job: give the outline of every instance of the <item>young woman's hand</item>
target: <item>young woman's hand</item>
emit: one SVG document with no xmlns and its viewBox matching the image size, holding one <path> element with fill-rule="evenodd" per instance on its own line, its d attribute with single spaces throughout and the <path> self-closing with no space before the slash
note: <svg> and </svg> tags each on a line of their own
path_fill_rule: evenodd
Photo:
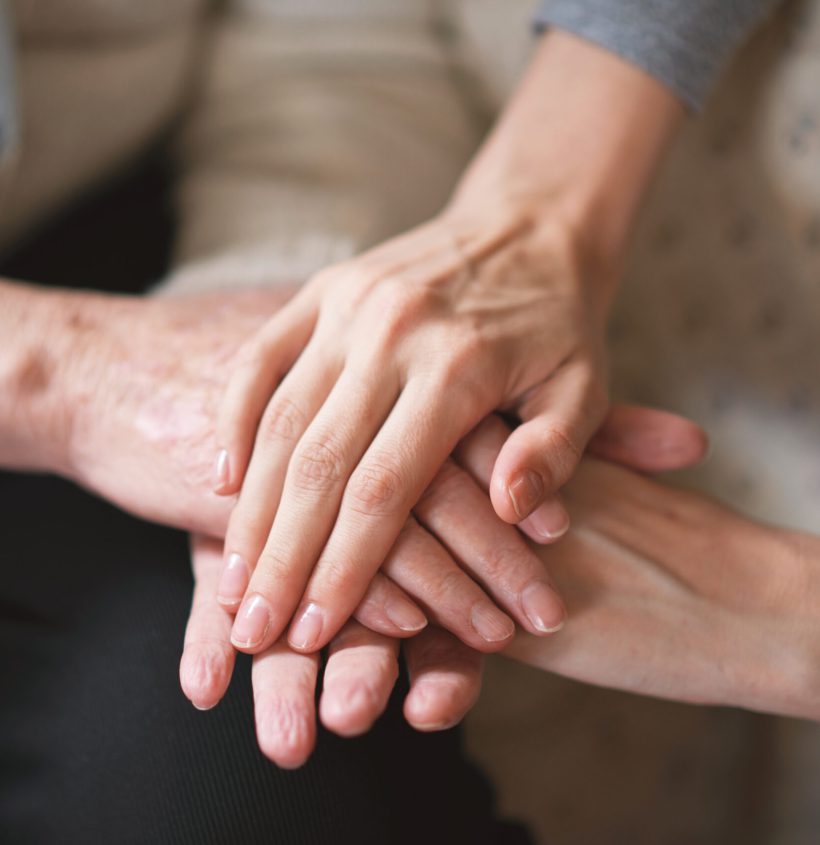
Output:
<svg viewBox="0 0 820 845">
<path fill-rule="evenodd" d="M 234 633 L 234 645 L 248 652 L 265 648 L 289 627 L 290 645 L 309 651 L 324 646 L 355 609 L 417 502 L 458 441 L 489 413 L 501 409 L 520 420 L 494 464 L 490 495 L 496 514 L 511 524 L 528 518 L 544 542 L 564 534 L 569 519 L 555 492 L 567 481 L 606 410 L 604 330 L 630 224 L 655 165 L 683 112 L 673 95 L 636 68 L 570 35 L 550 32 L 504 115 L 469 169 L 446 209 L 435 219 L 348 262 L 321 272 L 245 346 L 219 414 L 214 489 L 226 495 L 241 494 L 229 528 L 225 554 L 251 577 Z M 503 585 L 490 576 L 487 591 L 502 606 Z"/>
<path fill-rule="evenodd" d="M 552 490 L 564 483 L 605 412 L 602 317 L 590 303 L 574 254 L 560 233 L 539 231 L 533 224 L 491 219 L 471 221 L 444 217 L 350 262 L 317 275 L 290 301 L 250 343 L 231 382 L 221 414 L 221 442 L 229 444 L 230 464 L 244 481 L 226 538 L 226 555 L 253 574 L 234 631 L 234 645 L 248 651 L 263 649 L 276 640 L 296 613 L 288 639 L 293 647 L 309 651 L 323 647 L 348 619 L 390 551 L 409 516 L 459 440 L 495 408 L 506 407 L 528 421 L 512 436 L 511 447 L 517 455 L 537 453 Z M 511 470 L 509 522 L 524 519 L 541 497 L 534 477 L 518 465 Z M 556 539 L 569 527 L 565 510 L 556 501 L 538 510 L 532 524 L 544 540 Z M 481 573 L 490 593 L 501 607 L 521 604 L 521 592 L 509 583 L 507 566 Z M 560 604 L 556 596 L 546 614 L 560 622 Z M 287 373 L 270 398 L 275 376 Z M 311 335 L 295 363 L 291 358 Z"/>
</svg>

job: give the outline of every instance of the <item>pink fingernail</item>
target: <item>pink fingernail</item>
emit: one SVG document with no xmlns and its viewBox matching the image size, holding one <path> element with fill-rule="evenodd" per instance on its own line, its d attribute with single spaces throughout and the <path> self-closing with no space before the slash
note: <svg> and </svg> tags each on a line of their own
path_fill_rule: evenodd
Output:
<svg viewBox="0 0 820 845">
<path fill-rule="evenodd" d="M 237 553 L 232 553 L 229 557 L 221 576 L 217 592 L 217 600 L 226 607 L 234 607 L 240 603 L 247 589 L 250 575 L 249 570 L 242 557 Z"/>
<path fill-rule="evenodd" d="M 400 596 L 393 596 L 386 602 L 384 610 L 389 620 L 401 630 L 407 632 L 416 632 L 422 630 L 427 624 L 427 620 L 424 614 L 413 604 Z"/>
<path fill-rule="evenodd" d="M 486 641 L 490 643 L 496 643 L 510 638 L 515 632 L 514 622 L 500 612 L 492 605 L 488 603 L 480 603 L 475 606 L 471 613 L 471 624 L 478 634 Z"/>
<path fill-rule="evenodd" d="M 314 648 L 321 635 L 324 623 L 324 612 L 317 604 L 310 602 L 292 625 L 288 638 L 291 645 L 295 648 L 302 650 L 310 650 Z"/>
<path fill-rule="evenodd" d="M 520 520 L 526 518 L 539 501 L 543 493 L 543 482 L 537 474 L 529 470 L 525 470 L 514 477 L 508 485 L 508 493 L 513 507 Z"/>
<path fill-rule="evenodd" d="M 218 492 L 228 484 L 230 479 L 229 466 L 229 456 L 227 450 L 221 449 L 218 454 L 215 462 L 213 474 L 213 489 Z"/>
<path fill-rule="evenodd" d="M 526 527 L 530 527 L 540 542 L 551 542 L 563 536 L 570 527 L 570 521 L 568 513 L 562 503 L 557 499 L 553 498 L 545 502 L 532 513 L 525 521 Z"/>
<path fill-rule="evenodd" d="M 563 627 L 566 617 L 566 611 L 560 598 L 548 585 L 542 582 L 534 582 L 524 590 L 521 597 L 522 605 L 525 614 L 535 629 L 541 633 L 555 633 Z"/>
<path fill-rule="evenodd" d="M 245 599 L 235 619 L 231 634 L 231 640 L 234 645 L 241 648 L 252 648 L 260 644 L 264 639 L 270 626 L 271 616 L 267 601 L 264 597 L 258 594 L 253 594 Z"/>
</svg>

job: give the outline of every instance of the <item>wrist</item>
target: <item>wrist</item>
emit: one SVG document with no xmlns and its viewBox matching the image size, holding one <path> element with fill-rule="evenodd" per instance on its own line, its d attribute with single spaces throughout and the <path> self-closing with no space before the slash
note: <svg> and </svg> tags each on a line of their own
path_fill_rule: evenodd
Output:
<svg viewBox="0 0 820 845">
<path fill-rule="evenodd" d="M 757 531 L 746 534 L 751 543 L 746 550 L 747 559 L 766 569 L 765 577 L 755 577 L 754 567 L 750 571 L 749 582 L 753 588 L 752 604 L 764 611 L 760 614 L 739 608 L 736 617 L 750 629 L 745 636 L 735 638 L 736 645 L 745 654 L 747 670 L 741 674 L 743 680 L 738 698 L 728 703 L 766 712 L 820 721 L 820 626 L 817 609 L 820 604 L 820 537 L 757 525 Z"/>
<path fill-rule="evenodd" d="M 500 120 L 465 174 L 450 204 L 454 209 L 492 203 L 511 208 L 535 221 L 555 220 L 578 246 L 581 255 L 603 285 L 611 286 L 618 274 L 635 217 L 656 169 L 685 113 L 678 100 L 659 82 L 617 56 L 567 33 L 553 31 L 543 37 L 531 66 Z"/>
<path fill-rule="evenodd" d="M 84 321 L 85 302 L 91 295 L 62 292 L 16 283 L 0 283 L 0 308 L 2 312 L 3 334 L 7 341 L 0 357 L 0 464 L 13 469 L 53 472 L 64 475 L 72 475 L 71 444 L 76 408 L 76 386 L 88 348 L 87 325 Z"/>
</svg>

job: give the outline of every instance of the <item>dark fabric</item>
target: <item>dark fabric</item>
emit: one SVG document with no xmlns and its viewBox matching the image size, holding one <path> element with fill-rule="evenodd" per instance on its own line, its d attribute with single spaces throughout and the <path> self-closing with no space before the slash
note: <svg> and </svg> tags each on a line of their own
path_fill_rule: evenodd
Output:
<svg viewBox="0 0 820 845">
<path fill-rule="evenodd" d="M 254 739 L 249 660 L 241 658 L 228 697 L 214 711 L 199 713 L 182 697 L 176 673 L 192 586 L 185 535 L 144 523 L 58 479 L 0 473 L 0 504 L 3 526 L 0 554 L 0 841 L 4 843 L 197 843 L 306 843 L 346 843 L 394 845 L 405 843 L 527 843 L 523 830 L 493 820 L 491 792 L 482 776 L 462 758 L 459 731 L 424 736 L 408 728 L 400 713 L 402 690 L 393 698 L 388 713 L 366 737 L 346 741 L 320 731 L 317 752 L 305 768 L 283 772 L 260 755 Z M 49 282 L 135 289 L 160 272 L 167 252 L 167 219 L 149 186 L 162 187 L 163 174 L 150 168 L 63 222 L 50 226 L 9 263 L 14 272 Z"/>
</svg>

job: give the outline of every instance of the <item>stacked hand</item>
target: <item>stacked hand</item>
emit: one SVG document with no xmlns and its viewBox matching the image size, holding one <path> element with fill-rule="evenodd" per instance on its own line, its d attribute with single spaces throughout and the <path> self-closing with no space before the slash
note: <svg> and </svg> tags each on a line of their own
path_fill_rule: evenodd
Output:
<svg viewBox="0 0 820 845">
<path fill-rule="evenodd" d="M 365 732 L 383 711 L 398 674 L 399 641 L 350 620 L 330 644 L 319 708 L 320 721 L 328 728 L 346 737 Z M 316 722 L 315 693 L 318 682 L 318 654 L 294 652 L 283 638 L 255 657 L 253 673 L 258 737 L 262 750 L 279 765 L 290 766 L 302 764 L 313 748 Z M 440 730 L 458 723 L 472 706 L 480 690 L 482 655 L 437 626 L 431 626 L 401 643 L 410 681 L 410 691 L 404 705 L 405 717 L 418 730 Z M 236 654 L 230 642 L 230 619 L 217 601 L 215 587 L 219 577 L 221 544 L 212 540 L 194 541 L 194 570 L 198 583 L 187 633 L 181 671 L 183 690 L 199 708 L 214 706 L 226 691 Z M 647 471 L 660 471 L 690 464 L 702 458 L 704 443 L 700 430 L 678 417 L 646 409 L 617 407 L 591 443 L 592 450 Z M 486 486 L 496 456 L 511 430 L 498 417 L 489 417 L 456 450 L 460 461 Z M 457 479 L 451 496 L 437 486 L 426 495 L 439 518 L 436 526 L 456 543 L 468 544 L 475 523 L 471 509 L 482 499 L 462 496 Z M 483 515 L 481 530 L 490 546 L 507 543 L 510 527 L 493 516 Z M 427 573 L 434 581 L 449 574 L 447 566 Z M 408 554 L 407 568 L 418 567 L 424 559 Z M 602 666 L 607 661 L 598 646 Z"/>
<path fill-rule="evenodd" d="M 75 479 L 141 516 L 217 537 L 224 533 L 232 502 L 209 494 L 214 416 L 240 339 L 259 326 L 262 317 L 284 301 L 282 294 L 252 293 L 157 301 L 86 296 L 81 306 L 93 345 L 82 346 L 74 369 L 84 377 L 76 382 L 83 387 L 66 402 L 74 409 L 69 463 Z M 491 515 L 485 492 L 494 459 L 509 433 L 502 422 L 491 417 L 460 445 L 456 456 L 464 469 L 449 466 L 424 499 L 428 520 L 465 559 L 504 549 L 510 566 L 543 566 L 513 528 Z M 394 638 L 409 634 L 390 622 L 389 595 L 374 592 L 356 613 L 378 633 L 351 621 L 333 643 L 320 715 L 327 726 L 344 734 L 363 731 L 379 713 L 395 678 L 398 649 Z M 296 655 L 278 642 L 255 657 L 254 675 L 260 743 L 269 755 L 285 765 L 298 763 L 309 753 L 315 721 L 313 696 L 317 667 L 315 655 Z M 405 642 L 405 657 L 413 683 L 404 709 L 410 722 L 421 729 L 441 728 L 457 722 L 474 701 L 480 680 L 480 655 L 435 623 Z M 215 705 L 227 689 L 235 652 L 229 641 L 230 618 L 216 601 L 215 584 L 219 572 L 215 545 L 203 540 L 195 543 L 194 570 L 198 584 L 181 669 L 183 688 L 200 708 Z M 704 445 L 697 429 L 667 414 L 628 409 L 616 409 L 591 445 L 598 453 L 649 471 L 686 464 L 698 458 Z M 446 560 L 438 571 L 431 568 L 430 594 L 452 610 L 449 626 L 466 639 L 471 635 L 472 580 Z M 405 555 L 391 555 L 391 576 L 406 567 L 413 577 L 428 564 L 410 544 Z M 414 531 L 403 534 L 415 545 Z M 433 621 L 445 621 L 428 610 Z"/>
<path fill-rule="evenodd" d="M 557 539 L 569 528 L 568 514 L 557 496 L 607 413 L 604 326 L 632 222 L 653 171 L 682 116 L 681 106 L 663 86 L 604 51 L 565 33 L 551 32 L 542 39 L 528 70 L 443 211 L 427 223 L 311 278 L 244 348 L 219 413 L 214 489 L 225 495 L 240 494 L 226 535 L 226 574 L 219 589 L 225 606 L 237 612 L 231 638 L 236 647 L 255 654 L 286 632 L 291 647 L 308 653 L 325 646 L 356 610 L 412 516 L 425 527 L 425 555 L 466 565 L 485 598 L 469 644 L 488 650 L 508 641 L 514 624 L 538 637 L 559 629 L 566 612 L 559 596 L 538 568 L 511 561 L 498 567 L 450 546 L 425 522 L 423 497 L 460 441 L 492 412 L 508 413 L 520 423 L 501 446 L 487 479 L 493 511 L 505 522 L 520 525 L 541 543 Z M 405 606 L 430 611 L 429 598 L 410 579 L 402 583 Z M 451 615 L 446 607 L 435 609 L 439 619 Z"/>
<path fill-rule="evenodd" d="M 566 611 L 539 562 L 527 555 L 517 532 L 498 529 L 491 545 L 486 540 L 495 512 L 539 542 L 555 541 L 569 526 L 566 511 L 553 494 L 568 479 L 605 412 L 601 306 L 591 304 L 567 237 L 557 230 L 540 230 L 534 222 L 489 214 L 479 219 L 452 213 L 313 278 L 244 348 L 221 409 L 218 436 L 224 447 L 216 462 L 218 492 L 239 495 L 226 537 L 226 573 L 219 588 L 223 605 L 238 612 L 231 639 L 237 648 L 253 653 L 266 648 L 290 626 L 288 641 L 297 650 L 311 652 L 325 646 L 370 592 L 384 590 L 376 573 L 382 568 L 405 592 L 400 601 L 409 632 L 423 625 L 422 608 L 476 649 L 498 649 L 511 639 L 515 623 L 536 636 L 550 633 L 561 627 Z M 525 420 L 503 444 L 488 477 L 491 500 L 449 458 L 456 446 L 488 413 L 504 407 Z M 437 500 L 461 498 L 475 525 L 454 542 L 443 536 Z M 431 567 L 446 575 L 447 596 L 430 594 Z M 416 564 L 396 571 L 411 553 Z M 475 580 L 459 577 L 459 562 Z"/>
</svg>

